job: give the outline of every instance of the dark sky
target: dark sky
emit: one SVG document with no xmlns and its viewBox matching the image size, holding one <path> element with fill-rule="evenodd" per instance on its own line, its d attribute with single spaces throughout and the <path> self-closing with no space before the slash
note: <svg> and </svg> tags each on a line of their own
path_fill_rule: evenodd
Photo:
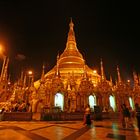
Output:
<svg viewBox="0 0 140 140">
<path fill-rule="evenodd" d="M 45 63 L 47 67 L 46 66 L 46 71 L 48 71 L 55 65 L 56 61 L 56 56 L 58 52 L 62 53 L 65 48 L 69 27 L 70 17 L 72 17 L 75 26 L 74 27 L 78 50 L 83 54 L 87 64 L 91 67 L 96 69 L 100 72 L 100 59 L 102 58 L 106 75 L 109 79 L 109 75 L 112 75 L 114 79 L 116 76 L 116 66 L 119 65 L 122 77 L 122 78 L 126 79 L 132 77 L 132 71 L 134 70 L 140 74 L 139 52 L 139 48 L 140 44 L 139 37 L 140 29 L 138 4 L 130 2 L 115 1 L 95 0 L 76 0 L 72 1 L 60 0 L 52 0 L 26 1 L 14 2 L 14 0 L 10 2 L 6 0 L 0 0 L 0 43 L 5 47 L 6 51 L 5 51 L 10 57 L 10 72 L 12 77 L 17 78 L 21 69 L 33 69 L 35 74 L 35 78 L 38 78 L 41 74 L 42 68 L 42 64 Z M 18 54 L 22 54 L 26 56 L 26 60 L 19 60 L 15 59 Z"/>
</svg>

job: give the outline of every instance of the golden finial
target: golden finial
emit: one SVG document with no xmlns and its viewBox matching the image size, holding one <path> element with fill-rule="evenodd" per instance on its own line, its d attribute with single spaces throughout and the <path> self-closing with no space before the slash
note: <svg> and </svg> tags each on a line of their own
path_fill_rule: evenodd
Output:
<svg viewBox="0 0 140 140">
<path fill-rule="evenodd" d="M 70 25 L 69 23 L 70 29 L 74 30 L 73 29 L 73 25 L 74 26 L 72 19 L 72 16 L 70 19 Z"/>
<path fill-rule="evenodd" d="M 121 83 L 121 79 L 120 72 L 118 65 L 117 66 L 117 71 L 118 79 L 118 83 Z"/>
</svg>

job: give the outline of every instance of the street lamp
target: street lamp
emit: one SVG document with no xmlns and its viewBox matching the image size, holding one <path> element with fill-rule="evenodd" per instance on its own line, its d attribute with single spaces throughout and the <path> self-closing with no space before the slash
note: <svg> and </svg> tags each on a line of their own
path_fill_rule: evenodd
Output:
<svg viewBox="0 0 140 140">
<path fill-rule="evenodd" d="M 28 87 L 32 86 L 31 85 L 32 80 L 33 76 L 33 72 L 34 71 L 30 70 L 28 72 L 29 81 L 28 82 Z"/>
<path fill-rule="evenodd" d="M 4 45 L 0 44 L 0 55 L 2 58 L 7 56 L 5 55 L 4 52 L 5 51 L 3 46 Z"/>
<path fill-rule="evenodd" d="M 29 76 L 33 74 L 33 73 L 30 69 L 28 72 Z"/>
<path fill-rule="evenodd" d="M 97 74 L 97 70 L 93 70 L 93 73 L 96 74 Z"/>
<path fill-rule="evenodd" d="M 0 43 L 0 54 L 3 50 L 2 45 Z"/>
</svg>

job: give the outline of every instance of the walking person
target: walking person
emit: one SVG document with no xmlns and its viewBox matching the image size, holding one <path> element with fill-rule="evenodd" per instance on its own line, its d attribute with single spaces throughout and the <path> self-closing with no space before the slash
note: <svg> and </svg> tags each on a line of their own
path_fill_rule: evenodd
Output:
<svg viewBox="0 0 140 140">
<path fill-rule="evenodd" d="M 134 114 L 133 116 L 134 112 L 132 109 L 132 107 L 129 107 L 130 116 L 129 119 L 129 127 L 133 128 L 133 124 Z"/>
<path fill-rule="evenodd" d="M 123 105 L 121 105 L 119 116 L 120 124 L 121 122 L 122 127 L 125 127 L 124 115 L 123 110 Z"/>
<path fill-rule="evenodd" d="M 135 106 L 136 114 L 137 124 L 139 132 L 140 132 L 140 107 L 138 103 L 136 103 Z"/>
<path fill-rule="evenodd" d="M 125 127 L 126 128 L 128 128 L 129 123 L 130 113 L 128 108 L 124 103 L 122 106 L 122 111 L 124 119 Z"/>
<path fill-rule="evenodd" d="M 91 113 L 91 112 L 89 104 L 88 103 L 85 109 L 84 118 L 84 124 L 91 125 L 91 115 L 90 117 Z"/>
</svg>

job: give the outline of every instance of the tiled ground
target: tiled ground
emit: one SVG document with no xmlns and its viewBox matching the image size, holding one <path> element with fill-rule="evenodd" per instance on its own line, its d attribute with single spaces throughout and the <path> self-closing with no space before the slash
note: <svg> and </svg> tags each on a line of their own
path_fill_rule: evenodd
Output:
<svg viewBox="0 0 140 140">
<path fill-rule="evenodd" d="M 93 123 L 91 126 L 87 126 L 83 125 L 83 122 L 79 121 L 73 121 L 59 122 L 61 121 L 55 122 L 38 122 L 40 121 L 34 122 L 18 122 L 14 121 L 8 122 L 10 121 L 4 121 L 0 122 L 0 140 L 76 140 L 74 139 L 81 140 L 140 140 L 140 134 L 137 129 L 137 128 L 134 122 L 134 127 L 133 127 L 126 129 L 122 128 L 120 124 L 118 122 L 114 122 L 110 120 L 102 121 L 93 121 Z"/>
</svg>

